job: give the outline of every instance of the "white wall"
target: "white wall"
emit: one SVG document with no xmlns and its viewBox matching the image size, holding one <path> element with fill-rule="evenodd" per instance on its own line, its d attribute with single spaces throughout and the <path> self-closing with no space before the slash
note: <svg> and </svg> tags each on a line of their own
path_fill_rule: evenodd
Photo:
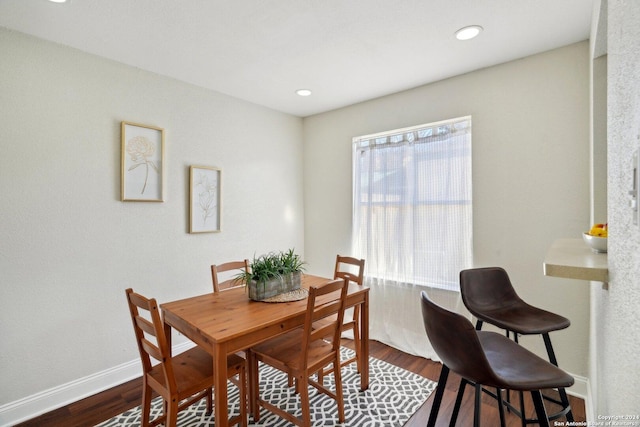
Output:
<svg viewBox="0 0 640 427">
<path fill-rule="evenodd" d="M 351 138 L 356 136 L 462 116 L 471 115 L 473 120 L 474 238 L 475 265 L 480 266 L 498 265 L 506 268 L 521 296 L 533 304 L 564 315 L 572 321 L 571 328 L 551 334 L 560 364 L 575 375 L 586 376 L 589 326 L 589 284 L 584 282 L 542 276 L 542 266 L 545 255 L 554 240 L 565 237 L 579 238 L 590 222 L 589 189 L 589 53 L 587 41 L 574 45 L 453 78 L 397 94 L 304 119 L 305 243 L 306 260 L 321 273 L 330 273 L 336 252 L 348 253 L 350 249 L 351 217 Z M 546 357 L 541 337 L 529 337 L 521 342 Z M 414 320 L 422 326 L 422 319 Z"/>
<path fill-rule="evenodd" d="M 593 341 L 589 376 L 596 382 L 597 388 L 593 389 L 595 407 L 593 411 L 594 416 L 638 415 L 640 404 L 640 316 L 637 311 L 640 306 L 640 227 L 633 225 L 628 193 L 632 182 L 631 159 L 632 153 L 640 148 L 640 3 L 631 1 L 609 0 L 601 2 L 608 17 L 607 30 L 607 100 L 608 214 L 609 232 L 608 253 L 610 282 L 607 288 L 594 284 L 592 288 L 594 330 L 591 337 Z"/>
<path fill-rule="evenodd" d="M 302 120 L 239 100 L 0 28 L 0 264 L 0 406 L 138 358 L 124 293 L 127 286 L 157 298 L 160 302 L 212 291 L 209 264 L 294 247 L 303 255 Z M 120 202 L 120 124 L 123 120 L 166 128 L 166 193 L 164 203 Z M 194 164 L 222 167 L 223 220 L 221 234 L 188 235 L 188 166 Z"/>
</svg>

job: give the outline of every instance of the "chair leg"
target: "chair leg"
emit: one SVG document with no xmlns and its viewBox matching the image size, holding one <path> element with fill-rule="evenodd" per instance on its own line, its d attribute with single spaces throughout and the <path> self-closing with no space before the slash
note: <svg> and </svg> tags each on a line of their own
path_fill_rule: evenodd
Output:
<svg viewBox="0 0 640 427">
<path fill-rule="evenodd" d="M 362 372 L 362 366 L 363 362 L 360 354 L 360 320 L 359 322 L 360 314 L 360 306 L 355 306 L 353 315 L 354 317 L 354 325 L 353 330 L 356 359 L 357 372 L 360 373 Z"/>
<path fill-rule="evenodd" d="M 542 393 L 538 390 L 534 391 L 531 391 L 531 393 L 536 413 L 538 423 L 539 423 L 540 427 L 549 427 L 549 423 L 544 405 L 542 398 Z"/>
<path fill-rule="evenodd" d="M 548 356 L 550 361 L 553 365 L 558 366 L 558 364 L 552 344 L 548 333 L 544 333 L 543 338 Z M 562 404 L 563 408 L 568 408 L 568 413 L 567 411 L 566 417 L 568 421 L 574 421 L 574 418 L 572 412 L 565 389 L 560 387 L 558 390 Z"/>
<path fill-rule="evenodd" d="M 505 427 L 505 419 L 504 408 L 501 389 L 499 387 L 497 388 L 496 389 L 496 393 L 498 406 L 500 421 L 500 425 L 501 427 Z M 508 394 L 509 390 L 505 390 L 507 391 Z"/>
<path fill-rule="evenodd" d="M 150 408 L 152 392 L 151 388 L 147 385 L 145 380 L 145 384 L 143 385 L 142 400 L 142 415 L 141 426 L 146 427 L 150 424 Z"/>
<path fill-rule="evenodd" d="M 260 415 L 259 394 L 259 377 L 258 360 L 254 353 L 249 352 L 250 354 L 248 357 L 252 366 L 250 370 L 252 378 L 248 379 L 251 383 L 250 390 L 250 405 L 252 412 L 253 418 L 256 423 L 260 420 Z"/>
<path fill-rule="evenodd" d="M 434 399 L 429 418 L 427 423 L 427 427 L 434 427 L 440 407 L 442 400 L 449 372 L 449 368 L 443 364 L 439 378 Z"/>
<path fill-rule="evenodd" d="M 179 403 L 176 397 L 172 397 L 168 402 L 168 409 L 166 415 L 167 417 L 165 427 L 176 427 L 177 423 L 178 407 Z"/>
<path fill-rule="evenodd" d="M 209 415 L 212 413 L 213 407 L 213 402 L 212 395 L 213 391 L 211 387 L 207 389 L 206 402 L 206 414 Z"/>
<path fill-rule="evenodd" d="M 475 384 L 475 391 L 474 414 L 474 421 L 473 423 L 474 427 L 480 427 L 480 420 L 481 400 L 482 388 L 481 384 Z"/>
<path fill-rule="evenodd" d="M 520 415 L 522 427 L 526 427 L 527 423 L 527 420 L 525 412 L 524 395 L 523 391 L 519 391 L 518 394 L 519 394 L 520 408 L 520 412 L 519 417 Z"/>
<path fill-rule="evenodd" d="M 457 419 L 466 387 L 467 384 L 472 384 L 464 378 L 462 378 L 459 385 L 456 399 L 452 413 L 449 426 L 454 427 L 457 421 Z"/>
<path fill-rule="evenodd" d="M 334 362 L 334 372 L 335 388 L 336 402 L 338 410 L 338 417 L 339 423 L 344 423 L 345 421 L 344 398 L 343 393 L 341 372 L 340 359 L 340 353 L 338 352 L 336 360 Z"/>
<path fill-rule="evenodd" d="M 240 371 L 239 375 L 239 384 L 238 388 L 239 390 L 240 410 L 240 421 L 239 425 L 242 427 L 247 427 L 248 421 L 247 406 L 247 396 L 248 392 L 247 390 L 247 386 L 246 363 Z"/>
<path fill-rule="evenodd" d="M 307 384 L 304 380 L 304 376 L 300 376 L 295 378 L 297 384 L 299 385 L 298 390 L 302 412 L 302 422 L 304 427 L 311 427 L 310 409 L 309 396 Z"/>
<path fill-rule="evenodd" d="M 545 344 L 546 350 L 548 354 L 549 360 L 553 365 L 558 366 L 558 365 L 553 347 L 551 343 L 550 337 L 548 333 L 543 333 L 543 339 Z"/>
</svg>

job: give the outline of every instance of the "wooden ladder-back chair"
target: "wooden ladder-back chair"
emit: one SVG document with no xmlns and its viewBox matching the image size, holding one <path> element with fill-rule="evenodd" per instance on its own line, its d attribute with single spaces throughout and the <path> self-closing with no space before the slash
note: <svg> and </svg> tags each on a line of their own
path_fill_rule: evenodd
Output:
<svg viewBox="0 0 640 427">
<path fill-rule="evenodd" d="M 252 377 L 251 397 L 254 421 L 258 422 L 260 418 L 260 407 L 264 408 L 290 422 L 302 427 L 311 426 L 309 397 L 307 383 L 337 401 L 339 423 L 344 423 L 345 418 L 340 365 L 340 326 L 343 320 L 348 283 L 345 279 L 337 279 L 309 289 L 305 321 L 303 326 L 252 347 L 249 351 L 249 360 L 252 365 L 250 370 Z M 260 398 L 258 362 L 262 362 L 286 373 L 295 379 L 301 404 L 302 418 L 297 417 L 283 409 Z M 328 365 L 334 366 L 335 392 L 310 377 Z M 314 323 L 322 319 L 333 319 L 316 328 Z"/>
<path fill-rule="evenodd" d="M 242 261 L 233 261 L 211 266 L 211 270 L 214 294 L 239 287 L 243 287 L 245 283 L 233 276 L 229 272 L 235 271 L 239 274 L 241 269 L 247 272 L 250 270 L 248 258 Z M 243 358 L 246 358 L 246 351 L 240 351 L 235 354 Z M 236 386 L 240 387 L 240 384 L 236 380 L 231 380 Z M 221 278 L 220 273 L 226 273 Z"/>
<path fill-rule="evenodd" d="M 481 396 L 484 387 L 495 387 L 501 426 L 505 427 L 505 417 L 501 389 L 531 392 L 538 423 L 543 427 L 550 426 L 544 405 L 541 390 L 551 388 L 568 387 L 574 384 L 574 378 L 556 366 L 532 353 L 508 338 L 498 333 L 485 331 L 476 331 L 470 321 L 463 316 L 445 309 L 432 301 L 425 292 L 421 291 L 421 304 L 424 326 L 429 340 L 443 364 L 427 426 L 434 427 L 450 370 L 462 377 L 451 419 L 450 425 L 455 425 L 466 385 L 471 385 L 475 388 L 474 427 L 479 426 L 480 418 Z"/>
<path fill-rule="evenodd" d="M 130 289 L 126 289 L 126 295 L 143 368 L 142 419 L 141 423 L 143 427 L 156 425 L 162 423 L 170 427 L 176 426 L 178 412 L 204 398 L 207 399 L 207 415 L 212 412 L 213 363 L 212 356 L 197 346 L 172 357 L 165 331 L 156 300 L 146 298 Z M 229 378 L 239 376 L 240 414 L 229 420 L 229 424 L 237 424 L 247 427 L 247 404 L 245 387 L 246 379 L 245 360 L 237 355 L 230 355 L 228 359 Z M 153 391 L 161 396 L 164 401 L 164 415 L 152 421 L 150 419 L 150 408 Z"/>
<path fill-rule="evenodd" d="M 347 256 L 337 255 L 334 272 L 334 279 L 345 279 L 362 287 L 364 280 L 364 274 L 365 260 Z M 360 306 L 358 305 L 353 307 L 352 313 L 345 313 L 345 318 L 342 325 L 341 330 L 343 332 L 351 330 L 353 334 L 355 352 L 355 356 L 349 358 L 341 361 L 341 366 L 345 366 L 355 362 L 357 363 L 358 372 L 361 372 L 361 363 L 369 363 L 360 359 Z M 322 382 L 322 377 L 327 374 L 333 372 L 329 370 L 319 372 L 319 381 Z"/>
<path fill-rule="evenodd" d="M 361 286 L 363 285 L 364 279 L 365 260 L 346 256 L 337 255 L 336 260 L 334 274 L 334 279 L 342 278 Z M 342 331 L 353 330 L 355 353 L 354 357 L 341 362 L 341 366 L 345 366 L 356 361 L 360 373 L 360 364 L 365 362 L 360 359 L 360 305 L 353 307 L 353 314 L 343 321 Z"/>
<path fill-rule="evenodd" d="M 249 269 L 249 261 L 246 259 L 242 261 L 234 261 L 216 265 L 211 265 L 211 270 L 214 293 L 224 290 L 233 288 L 243 286 L 243 282 L 234 278 L 230 278 L 221 282 L 219 280 L 219 273 L 228 272 L 234 270 L 243 270 L 248 273 Z"/>
</svg>

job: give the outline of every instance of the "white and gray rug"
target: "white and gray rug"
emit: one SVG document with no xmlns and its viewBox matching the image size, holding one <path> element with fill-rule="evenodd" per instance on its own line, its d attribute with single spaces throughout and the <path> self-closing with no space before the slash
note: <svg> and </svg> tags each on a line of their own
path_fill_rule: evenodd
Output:
<svg viewBox="0 0 640 427">
<path fill-rule="evenodd" d="M 385 427 L 402 426 L 425 401 L 436 386 L 435 382 L 374 358 L 370 358 L 370 385 L 368 390 L 361 392 L 359 388 L 360 380 L 354 363 L 342 368 L 345 411 L 345 424 L 337 423 L 337 413 L 335 401 L 310 387 L 311 407 L 311 415 L 314 426 Z M 263 398 L 297 415 L 301 414 L 298 397 L 287 385 L 287 375 L 268 366 L 260 366 L 260 393 Z M 205 399 L 178 414 L 178 425 L 186 427 L 215 427 L 214 415 L 205 415 Z M 98 425 L 102 427 L 133 426 L 140 426 L 140 406 Z M 249 425 L 253 427 L 287 427 L 293 425 L 263 409 L 260 422 L 255 424 L 249 416 Z M 234 415 L 239 413 L 237 388 L 229 383 L 229 414 Z M 152 402 L 152 419 L 162 414 L 162 401 L 158 398 Z M 352 354 L 351 350 L 342 347 L 343 359 Z M 333 383 L 333 374 L 325 377 L 325 384 Z"/>
</svg>

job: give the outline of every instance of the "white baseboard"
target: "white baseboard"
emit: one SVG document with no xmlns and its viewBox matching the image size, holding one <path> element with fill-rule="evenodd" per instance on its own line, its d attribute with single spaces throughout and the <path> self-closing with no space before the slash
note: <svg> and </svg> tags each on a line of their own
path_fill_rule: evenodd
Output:
<svg viewBox="0 0 640 427">
<path fill-rule="evenodd" d="M 142 375 L 140 358 L 114 367 L 70 382 L 0 406 L 0 427 L 7 427 L 33 418 L 118 385 Z M 173 354 L 178 354 L 193 346 L 189 341 L 173 347 Z"/>
<path fill-rule="evenodd" d="M 587 396 L 585 399 L 585 413 L 587 422 L 596 422 L 595 413 L 594 399 L 593 392 L 591 382 L 587 380 L 587 389 L 588 391 Z"/>
<path fill-rule="evenodd" d="M 568 394 L 580 398 L 584 400 L 585 408 L 586 421 L 589 422 L 594 420 L 593 407 L 591 388 L 588 378 L 571 374 L 575 378 L 575 382 L 573 386 L 566 390 Z"/>
<path fill-rule="evenodd" d="M 566 388 L 567 393 L 573 396 L 578 397 L 586 401 L 589 394 L 588 379 L 584 377 L 571 374 L 574 378 L 575 381 L 573 386 L 567 389 Z"/>
</svg>

